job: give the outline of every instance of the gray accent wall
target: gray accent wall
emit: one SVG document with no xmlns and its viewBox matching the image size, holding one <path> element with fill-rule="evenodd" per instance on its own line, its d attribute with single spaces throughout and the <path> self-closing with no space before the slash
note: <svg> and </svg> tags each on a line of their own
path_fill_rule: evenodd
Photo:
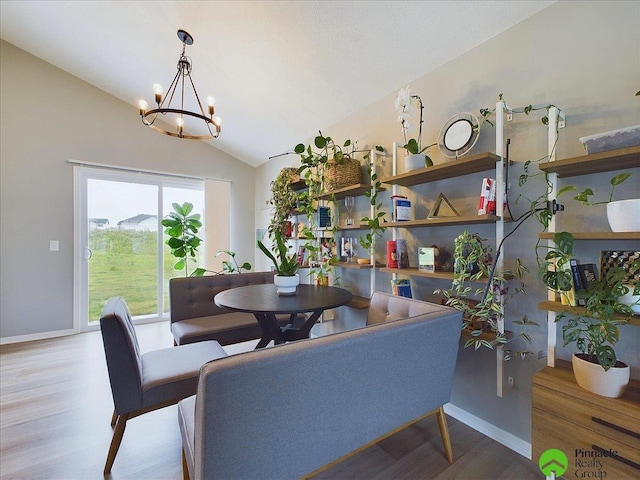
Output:
<svg viewBox="0 0 640 480">
<path fill-rule="evenodd" d="M 0 182 L 1 187 L 0 206 L 1 255 L 0 292 L 0 338 L 46 335 L 69 331 L 73 326 L 73 175 L 69 159 L 187 175 L 231 180 L 231 218 L 230 245 L 241 260 L 253 258 L 253 243 L 245 241 L 254 237 L 253 204 L 246 204 L 246 193 L 254 190 L 255 168 L 203 142 L 174 139 L 157 133 L 141 125 L 137 108 L 116 98 L 2 40 L 0 44 L 1 131 Z M 60 251 L 49 252 L 49 240 L 60 240 Z"/>
<path fill-rule="evenodd" d="M 454 114 L 468 111 L 478 115 L 481 107 L 493 108 L 501 92 L 512 107 L 552 103 L 566 112 L 567 126 L 561 131 L 557 151 L 558 159 L 585 154 L 580 137 L 640 123 L 640 98 L 634 95 L 640 88 L 640 2 L 562 1 L 555 4 L 441 67 L 411 82 L 412 92 L 421 96 L 424 104 L 423 146 L 435 142 L 442 125 Z M 515 258 L 521 258 L 532 270 L 525 277 L 527 292 L 514 298 L 506 310 L 508 327 L 515 328 L 511 322 L 526 315 L 541 325 L 528 331 L 534 337 L 532 346 L 520 340 L 511 345 L 514 350 L 531 350 L 537 355 L 505 363 L 505 376 L 513 376 L 515 385 L 500 398 L 496 396 L 496 354 L 492 351 L 462 350 L 459 355 L 452 397 L 453 404 L 496 430 L 496 437 L 519 438 L 524 446 L 531 441 L 531 376 L 546 365 L 546 358 L 538 360 L 537 353 L 547 349 L 547 314 L 537 309 L 538 302 L 546 299 L 546 291 L 537 277 L 534 249 L 540 226 L 535 220 L 522 226 L 504 245 L 506 267 L 513 267 Z M 377 102 L 323 131 L 340 143 L 349 138 L 365 149 L 379 144 L 390 150 L 393 142 L 402 140 L 400 125 L 396 121 L 395 90 Z M 525 161 L 545 157 L 547 147 L 547 133 L 538 113 L 525 117 L 521 115 L 506 127 L 505 136 L 511 139 L 511 157 L 515 162 L 511 178 L 512 200 L 520 193 L 533 194 L 544 187 L 542 177 L 532 178 L 523 191 L 518 189 L 517 180 Z M 432 205 L 441 191 L 465 215 L 476 209 L 483 173 L 450 181 L 436 182 L 414 189 L 415 199 L 424 211 Z M 560 228 L 604 231 L 608 230 L 604 206 L 584 208 L 567 196 L 564 201 L 568 210 L 558 220 Z M 410 253 L 418 246 L 435 244 L 453 249 L 453 238 L 462 228 L 449 227 L 433 229 L 411 229 L 400 233 L 407 238 Z M 640 378 L 640 326 L 625 326 L 617 349 L 619 356 L 632 365 L 632 377 Z M 282 166 L 295 165 L 299 158 L 290 155 L 258 169 L 256 209 L 262 208 L 269 194 L 268 183 Z M 576 254 L 585 258 L 596 258 L 600 249 L 639 249 L 638 241 L 578 244 Z M 341 283 L 363 295 L 369 294 L 369 272 L 341 269 Z M 440 301 L 433 289 L 448 287 L 446 283 L 412 277 L 413 295 L 420 299 Z M 610 173 L 569 179 L 579 188 L 594 187 L 603 194 L 608 194 Z M 634 168 L 632 178 L 616 191 L 616 199 L 637 197 L 640 187 L 640 168 Z M 495 129 L 484 125 L 474 152 L 495 151 Z M 375 289 L 390 292 L 390 274 L 377 273 Z M 469 227 L 490 239 L 496 233 L 492 226 Z M 363 313 L 342 309 L 341 316 L 364 322 Z M 391 237 L 388 232 L 378 244 L 378 261 L 385 261 L 383 244 Z M 375 69 L 399 68 L 403 65 L 371 65 L 371 82 L 375 81 Z M 436 164 L 447 160 L 433 147 L 429 152 Z M 360 200 L 355 208 L 362 214 L 368 213 L 366 202 Z M 571 348 L 560 348 L 559 357 L 570 360 Z M 387 175 L 391 173 L 389 159 L 378 167 Z M 430 45 L 412 45 L 417 57 Z M 437 19 L 424 17 L 424 28 Z M 309 143 L 316 132 L 309 132 L 309 138 L 298 141 Z M 514 210 L 521 213 L 527 204 L 520 204 Z M 388 193 L 380 197 L 387 206 Z"/>
</svg>

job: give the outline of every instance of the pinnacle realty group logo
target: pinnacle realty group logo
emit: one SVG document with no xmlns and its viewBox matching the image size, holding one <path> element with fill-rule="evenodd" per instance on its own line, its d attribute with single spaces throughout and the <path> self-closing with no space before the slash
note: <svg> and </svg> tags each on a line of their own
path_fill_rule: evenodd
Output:
<svg viewBox="0 0 640 480">
<path fill-rule="evenodd" d="M 607 477 L 607 471 L 604 469 L 606 458 L 614 458 L 618 456 L 617 451 L 611 449 L 607 450 L 596 449 L 590 450 L 577 448 L 574 452 L 574 460 L 573 465 L 575 478 L 594 478 L 603 479 Z M 539 467 L 541 471 L 546 477 L 557 478 L 563 475 L 569 469 L 569 460 L 565 453 L 558 449 L 548 449 L 542 453 L 539 459 Z"/>
</svg>

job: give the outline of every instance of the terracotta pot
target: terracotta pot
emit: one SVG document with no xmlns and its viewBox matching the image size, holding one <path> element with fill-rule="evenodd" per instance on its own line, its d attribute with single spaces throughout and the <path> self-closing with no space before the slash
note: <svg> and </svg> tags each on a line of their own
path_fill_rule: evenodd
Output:
<svg viewBox="0 0 640 480">
<path fill-rule="evenodd" d="M 586 355 L 582 354 L 574 354 L 572 358 L 572 363 L 574 375 L 579 386 L 595 394 L 612 398 L 618 398 L 623 395 L 629 382 L 630 374 L 630 367 L 622 362 L 617 362 L 617 366 L 611 367 L 606 372 L 600 364 L 591 362 L 585 359 Z"/>
<path fill-rule="evenodd" d="M 295 295 L 297 287 L 300 283 L 300 279 L 298 274 L 292 276 L 288 276 L 274 275 L 274 283 L 276 286 L 278 295 L 282 295 L 284 296 L 291 295 Z"/>
</svg>

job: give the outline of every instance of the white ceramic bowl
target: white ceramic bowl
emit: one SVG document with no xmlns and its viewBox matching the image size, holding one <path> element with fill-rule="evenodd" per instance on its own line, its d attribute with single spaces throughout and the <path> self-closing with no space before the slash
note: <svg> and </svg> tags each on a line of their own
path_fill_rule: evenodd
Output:
<svg viewBox="0 0 640 480">
<path fill-rule="evenodd" d="M 636 199 L 632 199 L 616 201 L 607 203 L 607 217 L 610 227 L 613 232 L 640 232 L 640 198 Z"/>
</svg>

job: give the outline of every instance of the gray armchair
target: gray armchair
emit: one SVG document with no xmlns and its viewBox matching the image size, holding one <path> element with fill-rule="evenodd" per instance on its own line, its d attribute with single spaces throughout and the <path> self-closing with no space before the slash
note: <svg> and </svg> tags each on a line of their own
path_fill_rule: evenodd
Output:
<svg viewBox="0 0 640 480">
<path fill-rule="evenodd" d="M 141 354 L 131 316 L 126 304 L 122 298 L 115 297 L 108 300 L 101 314 L 100 323 L 115 411 L 111 422 L 115 427 L 104 470 L 105 475 L 110 472 L 123 436 L 127 420 L 144 413 L 177 403 L 180 400 L 196 393 L 199 372 L 202 365 L 211 360 L 226 356 L 224 349 L 215 341 L 208 341 L 157 350 Z"/>
</svg>

